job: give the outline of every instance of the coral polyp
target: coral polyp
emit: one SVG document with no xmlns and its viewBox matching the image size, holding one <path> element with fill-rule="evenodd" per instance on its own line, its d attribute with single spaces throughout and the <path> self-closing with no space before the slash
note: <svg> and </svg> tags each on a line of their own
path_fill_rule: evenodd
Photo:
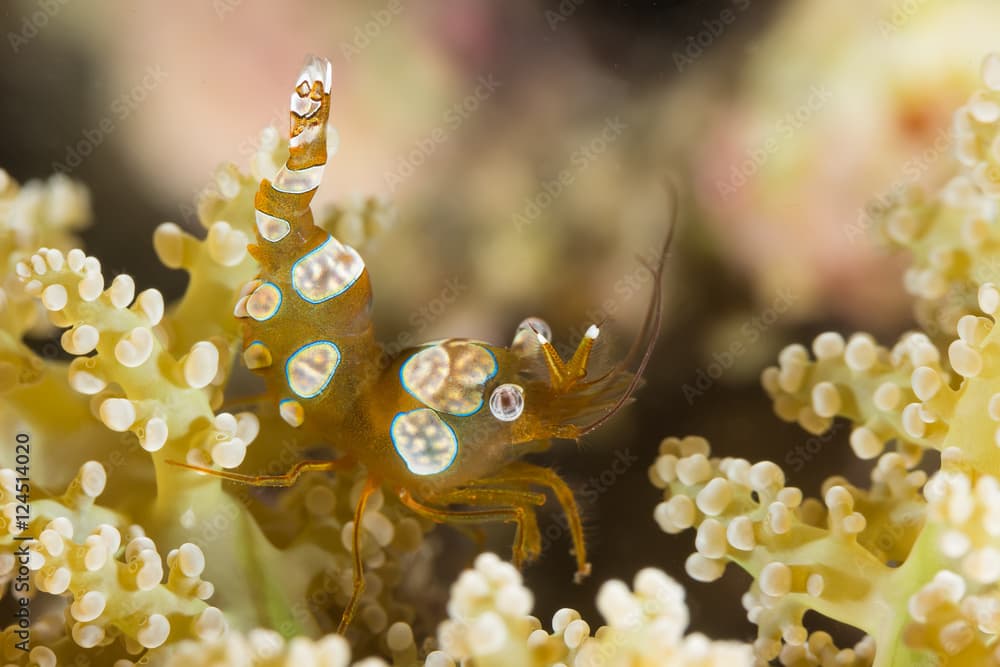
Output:
<svg viewBox="0 0 1000 667">
<path fill-rule="evenodd" d="M 835 475 L 824 482 L 821 501 L 804 497 L 802 490 L 787 485 L 783 471 L 773 462 L 711 457 L 708 442 L 697 437 L 665 440 L 650 476 L 666 492 L 654 515 L 661 528 L 670 534 L 696 528 L 695 552 L 687 559 L 686 570 L 697 581 L 715 581 L 731 561 L 750 573 L 755 581 L 742 602 L 759 630 L 754 652 L 761 661 L 779 658 L 783 664 L 1000 664 L 1000 415 L 1000 357 L 998 353 L 1000 290 L 994 283 L 997 198 L 990 146 L 996 145 L 1000 56 L 990 55 L 982 67 L 983 86 L 956 115 L 955 140 L 959 164 L 952 179 L 933 198 L 911 190 L 885 216 L 881 230 L 890 242 L 910 250 L 914 260 L 905 280 L 928 331 L 906 333 L 890 350 L 862 332 L 846 338 L 831 331 L 815 338 L 811 352 L 801 345 L 790 345 L 761 377 L 777 416 L 815 434 L 827 432 L 837 418 L 851 423 L 850 446 L 858 458 L 875 460 L 869 487 L 862 489 Z M 819 645 L 802 623 L 810 610 L 866 632 L 866 638 L 853 648 L 836 649 L 825 636 Z M 928 477 L 927 468 L 939 461 L 939 468 Z"/>
</svg>

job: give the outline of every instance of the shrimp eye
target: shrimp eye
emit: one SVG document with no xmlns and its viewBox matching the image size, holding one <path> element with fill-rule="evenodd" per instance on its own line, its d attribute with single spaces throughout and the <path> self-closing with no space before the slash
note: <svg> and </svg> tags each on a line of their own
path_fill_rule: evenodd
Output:
<svg viewBox="0 0 1000 667">
<path fill-rule="evenodd" d="M 547 322 L 537 317 L 528 317 L 518 325 L 518 330 L 528 329 L 541 334 L 548 340 L 552 341 L 552 332 Z"/>
<path fill-rule="evenodd" d="M 513 421 L 519 418 L 523 411 L 524 405 L 523 389 L 518 384 L 504 384 L 497 387 L 491 395 L 489 404 L 492 414 L 499 420 L 507 422 Z"/>
</svg>

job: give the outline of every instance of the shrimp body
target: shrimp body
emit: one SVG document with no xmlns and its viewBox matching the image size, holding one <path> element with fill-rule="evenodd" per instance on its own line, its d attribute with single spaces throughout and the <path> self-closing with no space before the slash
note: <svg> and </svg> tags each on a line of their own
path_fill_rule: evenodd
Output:
<svg viewBox="0 0 1000 667">
<path fill-rule="evenodd" d="M 276 395 L 282 416 L 294 427 L 310 421 L 338 424 L 354 411 L 356 401 L 372 386 L 371 360 L 380 357 L 370 317 L 372 297 L 369 274 L 361 255 L 314 224 L 310 204 L 320 183 L 327 160 L 326 129 L 330 107 L 331 65 L 315 58 L 306 65 L 291 97 L 291 125 L 290 156 L 273 181 L 263 180 L 255 198 L 257 241 L 249 250 L 261 266 L 259 277 L 245 286 L 234 313 L 245 319 L 243 360 L 247 366 L 263 375 L 272 394 Z"/>
<path fill-rule="evenodd" d="M 630 358 L 596 379 L 588 375 L 588 361 L 600 330 L 592 325 L 569 361 L 563 361 L 550 342 L 551 333 L 544 321 L 529 317 L 518 327 L 508 347 L 458 337 L 419 345 L 386 360 L 375 338 L 372 322 L 372 289 L 368 271 L 359 253 L 314 224 L 310 204 L 319 186 L 327 160 L 326 127 L 330 112 L 332 72 L 328 60 L 309 59 L 291 94 L 289 158 L 272 181 L 263 179 L 255 198 L 257 239 L 249 249 L 260 265 L 260 274 L 243 288 L 233 312 L 245 321 L 243 362 L 265 378 L 272 404 L 287 423 L 335 449 L 341 457 L 332 461 L 303 461 L 284 476 L 247 475 L 177 464 L 256 486 L 289 486 L 303 473 L 362 465 L 369 479 L 356 507 L 353 538 L 355 590 L 342 618 L 341 631 L 350 623 L 364 584 L 360 555 L 360 520 L 369 494 L 385 486 L 415 512 L 440 522 L 476 524 L 489 520 L 515 523 L 514 561 L 518 563 L 538 555 L 542 546 L 534 509 L 545 499 L 532 488 L 551 490 L 567 515 L 580 578 L 589 572 L 579 512 L 571 491 L 552 470 L 520 461 L 524 454 L 546 446 L 552 438 L 577 439 L 601 425 L 633 396 L 650 353 L 660 319 L 660 281 L 667 245 L 654 272 L 654 294 L 642 336 L 649 340 L 632 351 L 643 352 L 637 371 L 629 371 Z"/>
</svg>

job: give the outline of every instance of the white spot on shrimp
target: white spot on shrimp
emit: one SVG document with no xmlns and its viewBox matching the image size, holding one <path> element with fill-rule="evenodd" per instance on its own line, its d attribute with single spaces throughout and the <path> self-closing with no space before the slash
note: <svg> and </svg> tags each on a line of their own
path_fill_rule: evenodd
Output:
<svg viewBox="0 0 1000 667">
<path fill-rule="evenodd" d="M 267 282 L 258 286 L 250 296 L 245 305 L 247 313 L 254 319 L 258 321 L 266 321 L 275 315 L 280 308 L 282 301 L 282 294 L 279 287 L 273 283 Z"/>
<path fill-rule="evenodd" d="M 457 416 L 467 416 L 475 413 L 482 407 L 484 386 L 496 373 L 498 368 L 496 357 L 489 349 L 479 344 L 461 340 L 451 340 L 435 345 L 428 346 L 411 356 L 400 368 L 400 381 L 406 391 L 432 409 Z"/>
<path fill-rule="evenodd" d="M 302 398 L 312 398 L 322 393 L 333 377 L 340 362 L 341 356 L 337 345 L 329 341 L 316 341 L 302 347 L 290 356 L 286 364 L 286 376 L 289 387 L 297 395 Z"/>
<path fill-rule="evenodd" d="M 256 221 L 257 229 L 263 239 L 272 242 L 278 242 L 287 236 L 290 231 L 290 224 L 287 220 L 267 214 L 259 210 L 255 210 Z"/>
<path fill-rule="evenodd" d="M 411 472 L 423 476 L 438 474 L 448 469 L 453 463 L 457 455 L 458 447 L 457 436 L 449 425 L 432 409 L 421 408 L 408 412 L 400 412 L 394 418 L 390 427 L 390 433 L 395 449 Z"/>
<path fill-rule="evenodd" d="M 347 290 L 361 275 L 365 267 L 364 261 L 354 249 L 341 243 L 331 236 L 324 243 L 297 261 L 292 268 L 292 284 L 299 296 L 310 303 L 319 303 L 337 296 Z"/>
</svg>

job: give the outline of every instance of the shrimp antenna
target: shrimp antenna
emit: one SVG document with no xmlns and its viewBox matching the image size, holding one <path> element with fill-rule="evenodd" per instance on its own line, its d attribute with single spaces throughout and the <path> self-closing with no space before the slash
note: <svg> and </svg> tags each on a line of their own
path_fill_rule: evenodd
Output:
<svg viewBox="0 0 1000 667">
<path fill-rule="evenodd" d="M 579 436 L 585 435 L 599 428 L 618 412 L 629 400 L 637 389 L 654 350 L 662 320 L 663 272 L 677 225 L 678 197 L 678 190 L 672 179 L 668 179 L 665 186 L 669 197 L 668 232 L 655 266 L 651 266 L 641 257 L 640 261 L 652 272 L 654 283 L 650 306 L 638 336 L 622 365 L 630 365 L 637 353 L 642 349 L 642 356 L 638 366 L 629 384 L 624 392 L 607 413 L 580 430 Z M 639 345 L 643 338 L 647 340 L 644 345 Z"/>
</svg>

